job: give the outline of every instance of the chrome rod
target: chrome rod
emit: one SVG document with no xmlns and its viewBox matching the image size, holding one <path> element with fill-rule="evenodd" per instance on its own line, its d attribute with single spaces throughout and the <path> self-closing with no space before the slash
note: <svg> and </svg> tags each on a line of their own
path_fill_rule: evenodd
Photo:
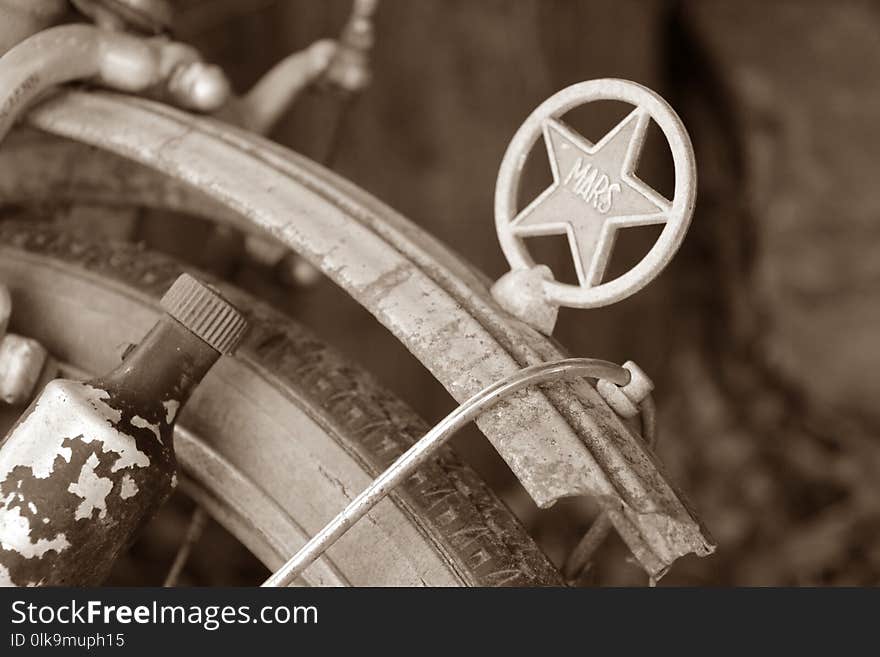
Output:
<svg viewBox="0 0 880 657">
<path fill-rule="evenodd" d="M 378 477 L 339 514 L 309 541 L 286 563 L 264 582 L 263 586 L 272 587 L 287 586 L 377 504 L 428 460 L 458 430 L 475 419 L 491 406 L 508 396 L 530 386 L 556 381 L 583 378 L 605 379 L 617 385 L 627 385 L 631 374 L 624 368 L 606 361 L 583 358 L 571 358 L 527 367 L 500 380 L 479 392 L 460 405 L 430 430 Z"/>
</svg>

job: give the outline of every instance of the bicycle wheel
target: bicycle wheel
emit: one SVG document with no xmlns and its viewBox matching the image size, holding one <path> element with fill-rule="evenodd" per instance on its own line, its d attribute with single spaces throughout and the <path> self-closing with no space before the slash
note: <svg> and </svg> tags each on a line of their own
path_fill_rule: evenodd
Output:
<svg viewBox="0 0 880 657">
<path fill-rule="evenodd" d="M 249 317 L 252 327 L 236 357 L 222 359 L 200 386 L 181 418 L 177 447 L 188 492 L 271 569 L 276 568 L 427 429 L 426 423 L 371 378 L 294 322 L 245 293 L 213 281 Z M 304 577 L 310 585 L 557 585 L 561 578 L 512 515 L 482 481 L 448 449 L 435 462 L 423 468 L 346 535 Z M 119 357 L 118 346 L 138 341 L 157 317 L 159 296 L 184 268 L 175 260 L 129 244 L 90 243 L 50 225 L 0 222 L 0 277 L 12 290 L 15 310 L 11 330 L 39 339 L 57 358 L 87 373 L 108 370 Z"/>
</svg>

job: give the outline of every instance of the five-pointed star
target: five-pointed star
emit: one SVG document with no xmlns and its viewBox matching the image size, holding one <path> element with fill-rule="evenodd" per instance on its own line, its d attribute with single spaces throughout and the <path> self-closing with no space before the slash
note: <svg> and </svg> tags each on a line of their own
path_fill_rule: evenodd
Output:
<svg viewBox="0 0 880 657">
<path fill-rule="evenodd" d="M 511 221 L 512 229 L 520 236 L 567 234 L 580 286 L 591 287 L 601 283 L 618 228 L 655 224 L 665 222 L 671 203 L 636 177 L 634 173 L 645 137 L 649 116 L 637 107 L 594 146 L 557 119 L 546 119 L 543 124 L 543 132 L 553 176 L 553 184 Z"/>
</svg>

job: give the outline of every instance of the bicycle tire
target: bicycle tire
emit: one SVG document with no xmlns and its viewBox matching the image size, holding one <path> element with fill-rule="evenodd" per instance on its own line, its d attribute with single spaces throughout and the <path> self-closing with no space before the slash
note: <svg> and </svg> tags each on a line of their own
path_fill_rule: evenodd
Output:
<svg viewBox="0 0 880 657">
<path fill-rule="evenodd" d="M 290 319 L 244 292 L 197 272 L 217 286 L 247 314 L 252 327 L 236 357 L 223 359 L 200 386 L 180 420 L 185 429 L 203 437 L 218 454 L 244 473 L 310 535 L 337 510 L 429 428 L 425 422 L 369 375 Z M 347 584 L 358 585 L 561 585 L 560 575 L 505 506 L 470 468 L 458 460 L 449 448 L 438 459 L 420 470 L 324 556 Z M 50 225 L 0 221 L 0 278 L 11 287 L 15 306 L 12 329 L 40 339 L 56 356 L 90 373 L 109 367 L 117 356 L 116 343 L 137 340 L 157 316 L 159 296 L 186 267 L 171 258 L 131 244 L 90 242 Z M 238 432 L 244 427 L 264 427 L 273 420 L 276 431 L 259 436 L 265 448 L 255 449 Z M 282 413 L 267 418 L 266 405 Z M 276 425 L 297 417 L 297 426 Z M 309 463 L 297 462 L 305 454 L 312 459 Z M 306 447 L 297 439 L 309 435 Z"/>
</svg>

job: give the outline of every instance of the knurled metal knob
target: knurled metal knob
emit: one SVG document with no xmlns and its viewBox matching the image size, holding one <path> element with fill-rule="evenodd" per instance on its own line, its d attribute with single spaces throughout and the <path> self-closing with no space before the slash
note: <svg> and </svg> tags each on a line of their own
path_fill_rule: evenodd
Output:
<svg viewBox="0 0 880 657">
<path fill-rule="evenodd" d="M 181 274 L 161 299 L 161 305 L 165 312 L 221 354 L 230 354 L 240 342 L 247 328 L 247 321 L 237 309 L 214 289 L 188 274 Z"/>
</svg>

